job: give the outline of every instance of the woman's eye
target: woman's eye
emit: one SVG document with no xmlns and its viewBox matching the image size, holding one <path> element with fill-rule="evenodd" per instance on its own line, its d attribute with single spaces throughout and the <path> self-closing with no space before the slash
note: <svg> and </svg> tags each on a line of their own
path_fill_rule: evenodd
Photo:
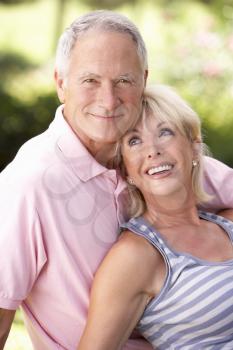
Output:
<svg viewBox="0 0 233 350">
<path fill-rule="evenodd" d="M 133 146 L 141 143 L 141 139 L 137 137 L 133 137 L 128 140 L 128 144 L 129 146 Z"/>
<path fill-rule="evenodd" d="M 161 129 L 159 133 L 159 137 L 163 136 L 167 136 L 174 135 L 174 131 L 172 129 L 168 128 L 165 128 Z"/>
</svg>

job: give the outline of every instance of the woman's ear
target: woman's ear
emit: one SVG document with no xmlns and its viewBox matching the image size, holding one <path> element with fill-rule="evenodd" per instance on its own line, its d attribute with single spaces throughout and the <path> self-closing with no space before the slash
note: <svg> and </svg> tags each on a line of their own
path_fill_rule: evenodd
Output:
<svg viewBox="0 0 233 350">
<path fill-rule="evenodd" d="M 199 139 L 197 139 L 193 141 L 193 146 L 192 144 L 193 150 L 193 159 L 195 160 L 199 159 L 199 157 L 202 152 L 202 141 Z"/>
</svg>

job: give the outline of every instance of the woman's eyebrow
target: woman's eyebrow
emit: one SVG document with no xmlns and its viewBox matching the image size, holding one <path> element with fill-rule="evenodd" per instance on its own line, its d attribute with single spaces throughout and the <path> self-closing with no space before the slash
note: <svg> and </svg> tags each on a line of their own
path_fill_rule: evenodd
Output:
<svg viewBox="0 0 233 350">
<path fill-rule="evenodd" d="M 157 125 L 157 128 L 161 127 L 164 123 L 165 125 L 165 123 L 166 122 L 162 121 Z"/>
<path fill-rule="evenodd" d="M 138 129 L 134 128 L 135 129 L 131 129 L 126 132 L 126 135 L 130 133 L 139 133 L 140 131 Z"/>
</svg>

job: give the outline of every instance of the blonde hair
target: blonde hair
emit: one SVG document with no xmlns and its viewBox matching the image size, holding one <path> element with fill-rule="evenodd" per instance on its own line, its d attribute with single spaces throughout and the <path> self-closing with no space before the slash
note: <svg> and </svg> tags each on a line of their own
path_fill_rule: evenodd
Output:
<svg viewBox="0 0 233 350">
<path fill-rule="evenodd" d="M 162 121 L 164 121 L 174 125 L 180 132 L 184 136 L 192 143 L 197 140 L 200 144 L 200 150 L 197 154 L 196 158 L 197 162 L 196 166 L 193 166 L 192 173 L 192 186 L 196 201 L 197 204 L 204 203 L 212 198 L 205 192 L 203 185 L 203 155 L 208 153 L 208 147 L 202 142 L 201 127 L 201 122 L 199 117 L 185 101 L 169 86 L 157 84 L 145 89 L 143 99 L 143 104 L 142 113 L 139 122 L 146 119 L 148 115 L 153 116 Z M 138 188 L 128 183 L 128 189 L 130 197 L 130 215 L 136 217 L 142 215 L 146 208 L 146 204 L 142 194 Z M 127 173 L 121 153 L 121 142 L 118 143 L 117 162 L 121 175 L 125 180 L 127 177 Z"/>
</svg>

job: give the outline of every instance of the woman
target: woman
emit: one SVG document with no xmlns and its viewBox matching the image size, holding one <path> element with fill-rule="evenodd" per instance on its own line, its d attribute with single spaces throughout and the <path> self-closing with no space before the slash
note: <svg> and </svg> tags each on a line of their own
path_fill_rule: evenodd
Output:
<svg viewBox="0 0 233 350">
<path fill-rule="evenodd" d="M 195 112 L 178 96 L 166 86 L 157 86 L 146 91 L 142 117 L 138 124 L 124 136 L 120 146 L 121 156 L 120 167 L 122 174 L 128 180 L 131 199 L 131 213 L 133 218 L 122 226 L 123 231 L 118 242 L 114 245 L 104 260 L 96 275 L 91 295 L 91 301 L 87 324 L 78 350 L 120 350 L 136 326 L 143 336 L 157 349 L 193 349 L 233 349 L 233 223 L 227 219 L 213 214 L 198 211 L 197 206 L 209 199 L 202 186 L 202 158 L 203 146 L 201 138 L 200 121 Z M 233 220 L 232 210 L 220 213 Z"/>
</svg>

